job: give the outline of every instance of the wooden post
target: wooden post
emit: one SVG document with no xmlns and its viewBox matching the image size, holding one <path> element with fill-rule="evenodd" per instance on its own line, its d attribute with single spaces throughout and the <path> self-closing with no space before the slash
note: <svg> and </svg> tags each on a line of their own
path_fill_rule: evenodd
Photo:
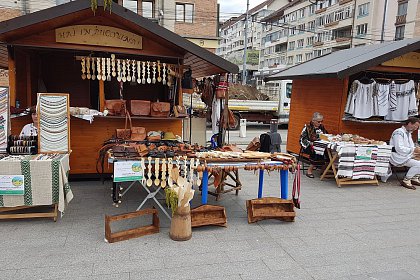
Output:
<svg viewBox="0 0 420 280">
<path fill-rule="evenodd" d="M 105 101 L 104 83 L 104 81 L 103 80 L 99 80 L 99 101 L 100 105 L 99 107 L 101 108 L 99 108 L 102 113 L 104 111 Z"/>
<path fill-rule="evenodd" d="M 9 88 L 10 102 L 10 106 L 16 106 L 16 71 L 15 54 L 14 50 L 15 49 L 10 46 L 8 46 L 8 52 L 9 72 Z"/>
<path fill-rule="evenodd" d="M 32 93 L 31 70 L 31 59 L 30 54 L 26 53 L 25 55 L 26 65 L 26 107 L 31 107 L 32 105 Z"/>
</svg>

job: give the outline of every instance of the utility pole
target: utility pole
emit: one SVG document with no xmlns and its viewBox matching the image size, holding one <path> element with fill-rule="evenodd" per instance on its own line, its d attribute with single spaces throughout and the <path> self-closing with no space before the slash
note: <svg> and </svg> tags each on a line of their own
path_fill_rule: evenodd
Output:
<svg viewBox="0 0 420 280">
<path fill-rule="evenodd" d="M 244 41 L 244 49 L 243 60 L 242 79 L 242 84 L 245 85 L 246 83 L 247 73 L 246 69 L 247 59 L 247 51 L 248 27 L 248 22 L 249 4 L 249 0 L 247 0 L 247 5 L 245 22 Z"/>
<path fill-rule="evenodd" d="M 385 42 L 384 41 L 385 24 L 387 9 L 387 2 L 389 1 L 385 0 L 384 5 L 383 19 L 382 23 L 381 38 L 381 43 Z"/>
</svg>

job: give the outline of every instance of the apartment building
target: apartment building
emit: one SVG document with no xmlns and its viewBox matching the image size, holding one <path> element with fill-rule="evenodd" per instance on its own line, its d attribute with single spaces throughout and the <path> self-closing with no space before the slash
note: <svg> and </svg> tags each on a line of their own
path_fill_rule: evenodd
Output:
<svg viewBox="0 0 420 280">
<path fill-rule="evenodd" d="M 135 12 L 156 22 L 160 25 L 180 35 L 196 44 L 213 52 L 215 52 L 218 45 L 217 28 L 218 30 L 218 7 L 217 0 L 130 0 L 117 0 L 119 4 Z"/>
<path fill-rule="evenodd" d="M 164 27 L 213 52 L 216 50 L 218 43 L 217 31 L 218 27 L 218 9 L 217 0 L 122 0 L 112 0 L 115 2 L 137 13 L 154 21 Z M 37 11 L 76 0 L 2 0 L 0 3 L 0 10 L 2 14 L 5 11 L 20 14 L 25 14 Z"/>
<path fill-rule="evenodd" d="M 244 48 L 247 47 L 247 55 L 246 64 L 247 78 L 248 82 L 253 78 L 253 72 L 258 71 L 259 59 L 259 54 L 262 47 L 261 42 L 263 32 L 261 20 L 266 17 L 275 10 L 286 4 L 289 0 L 267 0 L 248 11 L 248 20 L 247 43 L 245 44 L 245 38 L 246 14 L 227 20 L 220 28 L 220 36 L 221 38 L 216 53 L 227 60 L 238 65 L 240 70 L 239 80 L 241 79 L 243 68 L 243 62 Z"/>
</svg>

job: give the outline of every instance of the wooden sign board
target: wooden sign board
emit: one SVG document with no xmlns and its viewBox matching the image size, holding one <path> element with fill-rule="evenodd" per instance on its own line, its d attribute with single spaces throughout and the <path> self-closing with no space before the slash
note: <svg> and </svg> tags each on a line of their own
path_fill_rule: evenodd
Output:
<svg viewBox="0 0 420 280">
<path fill-rule="evenodd" d="M 402 67 L 415 68 L 420 68 L 420 53 L 415 52 L 411 52 L 406 54 L 405 54 L 390 60 L 383 63 L 381 64 L 384 66 Z"/>
<path fill-rule="evenodd" d="M 130 32 L 125 30 L 109 26 L 93 25 L 74 25 L 72 26 L 63 27 L 55 30 L 56 42 L 62 43 L 73 44 L 92 45 L 113 47 L 137 49 L 142 49 L 142 36 Z"/>
<path fill-rule="evenodd" d="M 0 87 L 9 87 L 9 79 L 8 70 L 0 69 Z"/>
</svg>

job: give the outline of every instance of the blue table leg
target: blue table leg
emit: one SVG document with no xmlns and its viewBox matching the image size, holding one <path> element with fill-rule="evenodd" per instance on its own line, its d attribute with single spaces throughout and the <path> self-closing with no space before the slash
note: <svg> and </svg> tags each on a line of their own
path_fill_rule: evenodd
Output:
<svg viewBox="0 0 420 280">
<path fill-rule="evenodd" d="M 258 194 L 258 198 L 262 198 L 263 190 L 264 175 L 264 171 L 262 168 L 259 172 L 259 185 Z"/>
<path fill-rule="evenodd" d="M 288 170 L 281 170 L 280 173 L 281 192 L 281 198 L 284 199 L 288 199 Z"/>
<path fill-rule="evenodd" d="M 203 205 L 207 204 L 208 190 L 208 172 L 206 169 L 203 173 L 202 184 L 202 196 L 201 201 Z"/>
</svg>

